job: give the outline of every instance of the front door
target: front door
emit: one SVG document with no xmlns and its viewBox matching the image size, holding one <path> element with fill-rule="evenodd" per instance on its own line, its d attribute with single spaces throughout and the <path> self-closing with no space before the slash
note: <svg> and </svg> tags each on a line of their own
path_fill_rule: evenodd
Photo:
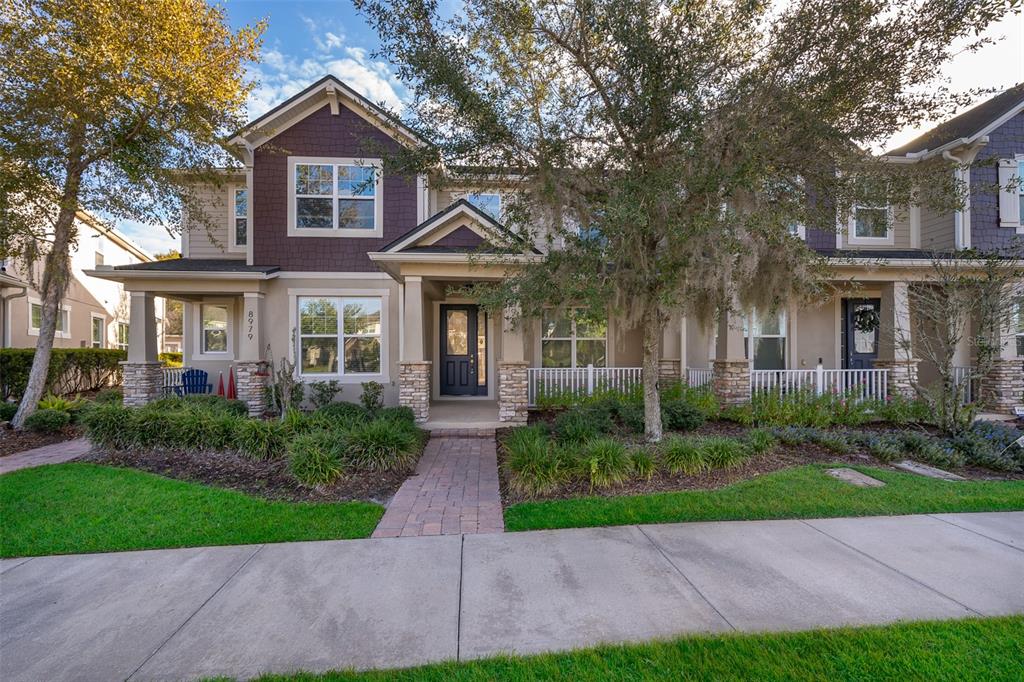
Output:
<svg viewBox="0 0 1024 682">
<path fill-rule="evenodd" d="M 878 356 L 880 299 L 843 299 L 843 323 L 844 369 L 872 369 Z"/>
<path fill-rule="evenodd" d="M 440 306 L 440 395 L 471 396 L 487 394 L 487 372 L 486 351 L 487 345 L 486 314 L 473 304 L 446 304 Z"/>
</svg>

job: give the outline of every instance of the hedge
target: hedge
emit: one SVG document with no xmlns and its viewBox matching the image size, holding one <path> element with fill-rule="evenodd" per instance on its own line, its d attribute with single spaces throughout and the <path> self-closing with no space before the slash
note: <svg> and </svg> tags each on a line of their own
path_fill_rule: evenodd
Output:
<svg viewBox="0 0 1024 682">
<path fill-rule="evenodd" d="M 158 354 L 158 359 L 164 366 L 171 367 L 181 367 L 183 364 L 183 353 L 179 351 L 180 352 L 163 352 Z"/>
<path fill-rule="evenodd" d="M 57 395 L 66 395 L 97 390 L 113 385 L 120 385 L 122 381 L 122 369 L 119 363 L 127 359 L 126 351 L 114 349 L 75 348 L 53 348 L 44 393 L 53 393 Z M 31 348 L 2 348 L 0 352 L 0 399 L 20 398 L 26 387 L 35 351 Z"/>
</svg>

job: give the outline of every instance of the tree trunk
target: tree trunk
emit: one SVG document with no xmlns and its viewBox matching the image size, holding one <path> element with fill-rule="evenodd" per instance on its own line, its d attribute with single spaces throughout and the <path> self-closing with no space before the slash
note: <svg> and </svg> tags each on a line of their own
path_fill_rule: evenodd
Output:
<svg viewBox="0 0 1024 682">
<path fill-rule="evenodd" d="M 643 344 L 642 376 L 644 399 L 645 440 L 654 443 L 661 441 L 663 435 L 660 405 L 660 397 L 658 391 L 659 365 L 659 347 L 662 331 L 658 315 L 648 310 L 642 317 Z"/>
<path fill-rule="evenodd" d="M 35 411 L 45 389 L 61 300 L 67 288 L 69 277 L 69 249 L 74 237 L 74 223 L 82 174 L 82 170 L 79 166 L 82 155 L 82 141 L 81 134 L 72 133 L 71 151 L 60 208 L 54 227 L 53 242 L 51 248 L 44 258 L 44 267 L 39 290 L 42 308 L 39 335 L 25 391 L 12 423 L 15 428 L 22 428 L 26 418 Z"/>
</svg>

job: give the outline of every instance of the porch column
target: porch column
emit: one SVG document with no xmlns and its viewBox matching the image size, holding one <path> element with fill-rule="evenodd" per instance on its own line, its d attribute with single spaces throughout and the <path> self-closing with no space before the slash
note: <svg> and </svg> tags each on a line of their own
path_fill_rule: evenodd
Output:
<svg viewBox="0 0 1024 682">
<path fill-rule="evenodd" d="M 888 369 L 888 391 L 890 395 L 898 395 L 910 399 L 916 397 L 917 367 L 919 361 L 913 357 L 909 295 L 909 286 L 907 282 L 893 282 L 883 286 L 881 302 L 878 358 L 873 365 L 879 369 Z"/>
<path fill-rule="evenodd" d="M 526 424 L 528 419 L 528 364 L 525 359 L 526 335 L 523 320 L 517 319 L 518 311 L 509 308 L 502 317 L 502 347 L 501 358 L 498 363 L 498 409 L 499 421 L 514 424 Z"/>
<path fill-rule="evenodd" d="M 131 407 L 142 406 L 160 397 L 163 386 L 163 376 L 158 356 L 157 327 L 154 302 L 155 295 L 151 292 L 131 291 L 130 296 L 129 323 L 129 342 L 126 361 L 121 363 L 123 367 L 123 379 L 124 405 Z"/>
<path fill-rule="evenodd" d="M 1001 413 L 1012 414 L 1015 407 L 1024 405 L 1024 361 L 1017 356 L 1015 321 L 1010 321 L 1010 325 L 1003 329 L 997 342 L 1000 348 L 999 358 L 994 360 L 992 368 L 986 375 L 981 383 L 981 401 L 985 408 Z"/>
<path fill-rule="evenodd" d="M 673 314 L 667 321 L 662 333 L 661 353 L 659 359 L 659 382 L 667 386 L 680 381 L 682 374 L 682 343 L 680 330 L 682 323 L 679 314 Z"/>
<path fill-rule="evenodd" d="M 264 294 L 260 292 L 245 292 L 244 296 L 238 359 L 235 365 L 236 390 L 238 398 L 247 404 L 250 416 L 261 416 L 266 410 L 266 387 L 269 377 L 268 364 L 262 357 L 263 336 L 262 323 L 264 304 Z"/>
<path fill-rule="evenodd" d="M 712 389 L 721 406 L 729 406 L 747 403 L 750 399 L 750 363 L 745 356 L 742 316 L 723 308 L 719 313 L 715 357 L 713 361 Z"/>
<path fill-rule="evenodd" d="M 402 353 L 399 365 L 399 404 L 412 409 L 416 422 L 421 423 L 428 421 L 429 413 L 431 362 L 426 359 L 424 348 L 424 305 L 422 276 L 405 278 L 404 295 L 404 303 L 403 336 L 401 348 Z"/>
</svg>

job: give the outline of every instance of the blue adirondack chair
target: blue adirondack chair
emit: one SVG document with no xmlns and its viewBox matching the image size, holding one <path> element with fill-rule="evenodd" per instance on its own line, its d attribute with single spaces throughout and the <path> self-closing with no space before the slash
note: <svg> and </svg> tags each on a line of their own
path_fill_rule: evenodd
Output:
<svg viewBox="0 0 1024 682">
<path fill-rule="evenodd" d="M 208 372 L 197 369 L 188 369 L 181 374 L 181 385 L 174 388 L 175 392 L 179 397 L 187 395 L 212 393 L 213 388 L 211 383 L 208 382 Z"/>
</svg>

